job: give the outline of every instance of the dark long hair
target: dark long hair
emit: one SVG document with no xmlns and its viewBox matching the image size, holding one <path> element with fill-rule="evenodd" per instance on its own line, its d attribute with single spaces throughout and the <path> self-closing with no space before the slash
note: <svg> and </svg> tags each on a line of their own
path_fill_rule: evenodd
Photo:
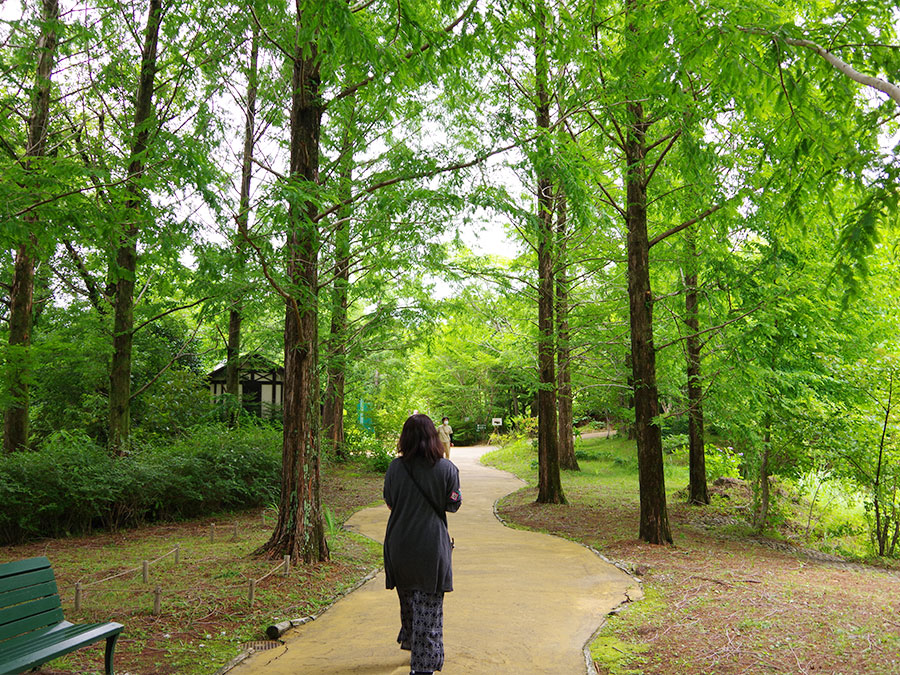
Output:
<svg viewBox="0 0 900 675">
<path fill-rule="evenodd" d="M 414 414 L 409 417 L 404 424 L 397 446 L 398 451 L 404 461 L 410 461 L 419 456 L 424 457 L 433 465 L 443 456 L 443 447 L 439 439 L 435 425 L 431 418 L 423 414 Z"/>
</svg>

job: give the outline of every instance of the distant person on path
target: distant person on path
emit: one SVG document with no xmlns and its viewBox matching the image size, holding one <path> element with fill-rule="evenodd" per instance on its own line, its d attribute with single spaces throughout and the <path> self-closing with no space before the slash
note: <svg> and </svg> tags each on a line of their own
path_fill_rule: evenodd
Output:
<svg viewBox="0 0 900 675">
<path fill-rule="evenodd" d="M 454 464 L 442 457 L 443 448 L 433 421 L 427 415 L 415 414 L 406 419 L 397 445 L 400 456 L 392 461 L 386 473 L 383 494 L 385 502 L 391 511 L 387 525 L 383 550 L 387 589 L 397 588 L 400 605 L 401 628 L 397 640 L 402 649 L 411 651 L 410 662 L 411 674 L 426 674 L 441 670 L 444 660 L 443 637 L 443 593 L 452 591 L 451 542 L 447 527 L 446 512 L 456 512 L 461 504 L 458 470 Z"/>
<path fill-rule="evenodd" d="M 443 448 L 443 455 L 446 459 L 450 459 L 450 449 L 452 446 L 452 438 L 453 430 L 449 423 L 449 418 L 445 416 L 442 419 L 442 424 L 436 429 Z"/>
</svg>

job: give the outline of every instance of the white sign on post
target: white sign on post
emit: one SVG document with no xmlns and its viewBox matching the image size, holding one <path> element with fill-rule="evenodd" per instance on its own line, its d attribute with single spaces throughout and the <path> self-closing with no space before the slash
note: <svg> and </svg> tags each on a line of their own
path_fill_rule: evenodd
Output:
<svg viewBox="0 0 900 675">
<path fill-rule="evenodd" d="M 502 425 L 502 418 L 492 418 L 492 424 L 494 427 L 498 427 Z"/>
</svg>

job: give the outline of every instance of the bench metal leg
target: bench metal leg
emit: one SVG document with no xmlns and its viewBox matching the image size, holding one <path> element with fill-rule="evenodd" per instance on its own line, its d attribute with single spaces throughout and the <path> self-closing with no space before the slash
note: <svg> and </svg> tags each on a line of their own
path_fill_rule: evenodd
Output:
<svg viewBox="0 0 900 675">
<path fill-rule="evenodd" d="M 113 666 L 114 649 L 119 636 L 118 632 L 114 635 L 108 637 L 106 641 L 105 660 L 105 669 L 106 675 L 114 675 Z"/>
</svg>

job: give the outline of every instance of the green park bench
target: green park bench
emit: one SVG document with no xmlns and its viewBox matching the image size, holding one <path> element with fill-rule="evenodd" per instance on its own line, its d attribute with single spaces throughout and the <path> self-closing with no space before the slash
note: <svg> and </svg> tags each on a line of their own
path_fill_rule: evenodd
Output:
<svg viewBox="0 0 900 675">
<path fill-rule="evenodd" d="M 54 573 L 50 561 L 44 556 L 24 560 L 0 564 L 0 675 L 14 675 L 37 667 L 53 659 L 106 638 L 105 669 L 107 675 L 113 675 L 113 657 L 116 641 L 124 626 L 118 623 L 98 623 L 75 625 L 64 620 Z"/>
</svg>

